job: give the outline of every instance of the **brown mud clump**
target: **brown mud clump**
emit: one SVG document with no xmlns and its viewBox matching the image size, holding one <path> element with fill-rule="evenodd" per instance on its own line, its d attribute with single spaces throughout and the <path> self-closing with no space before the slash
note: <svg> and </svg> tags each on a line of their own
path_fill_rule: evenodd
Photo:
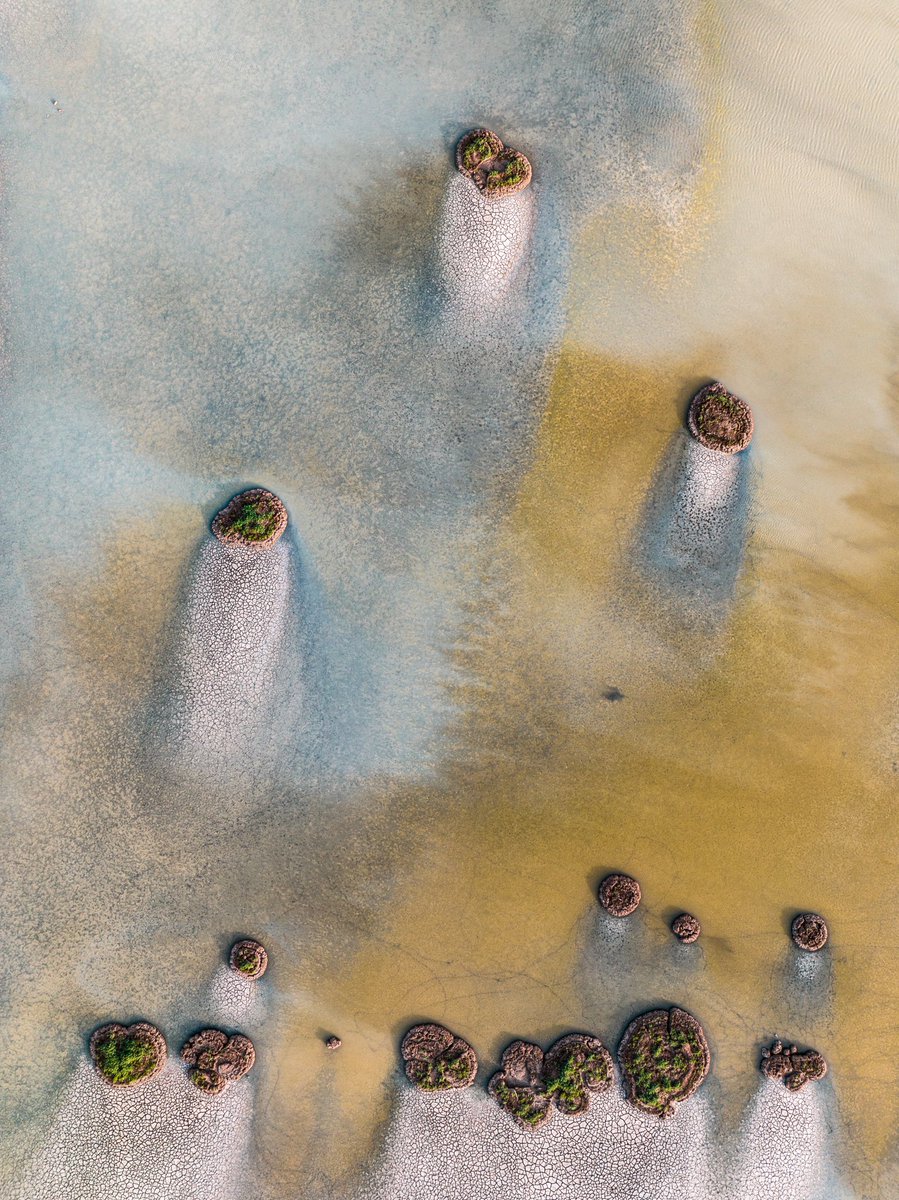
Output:
<svg viewBox="0 0 899 1200">
<path fill-rule="evenodd" d="M 802 913 L 795 917 L 791 926 L 791 938 L 797 946 L 805 951 L 816 952 L 822 949 L 828 940 L 829 934 L 827 925 L 823 917 L 814 913 Z"/>
<path fill-rule="evenodd" d="M 237 973 L 248 979 L 258 979 L 265 973 L 268 963 L 268 957 L 265 948 L 257 941 L 250 939 L 242 939 L 232 946 L 229 956 L 229 966 Z"/>
<path fill-rule="evenodd" d="M 167 1045 L 163 1034 L 153 1025 L 144 1021 L 127 1026 L 115 1023 L 106 1024 L 95 1031 L 90 1040 L 90 1052 L 98 1073 L 110 1085 L 120 1087 L 134 1086 L 145 1082 L 157 1075 L 164 1067 L 167 1054 Z"/>
<path fill-rule="evenodd" d="M 494 199 L 514 194 L 526 188 L 531 181 L 532 169 L 528 158 L 518 151 L 504 145 L 496 134 L 486 129 L 475 129 L 464 135 L 457 145 L 455 158 L 458 170 L 472 181 L 487 197 Z"/>
<path fill-rule="evenodd" d="M 325 1047 L 330 1051 L 334 1051 L 338 1049 L 342 1046 L 342 1039 L 335 1035 L 330 1035 L 325 1040 Z"/>
<path fill-rule="evenodd" d="M 706 448 L 726 453 L 734 453 L 744 450 L 751 442 L 754 426 L 751 409 L 743 400 L 730 392 L 718 382 L 713 382 L 699 390 L 692 399 L 688 412 L 688 426 L 692 435 Z"/>
<path fill-rule="evenodd" d="M 699 938 L 701 931 L 701 925 L 696 917 L 688 913 L 683 913 L 673 919 L 671 926 L 672 934 L 683 944 L 691 944 Z"/>
<path fill-rule="evenodd" d="M 799 1091 L 807 1082 L 823 1079 L 827 1072 L 827 1062 L 818 1051 L 811 1049 L 800 1052 L 795 1045 L 785 1048 L 780 1040 L 776 1040 L 770 1047 L 762 1050 L 760 1069 L 767 1078 L 781 1081 L 788 1090 Z"/>
<path fill-rule="evenodd" d="M 610 1088 L 614 1077 L 614 1063 L 610 1053 L 600 1040 L 590 1035 L 577 1033 L 564 1036 L 552 1045 L 546 1053 L 537 1045 L 519 1040 L 510 1044 L 503 1053 L 500 1070 L 489 1081 L 488 1092 L 516 1123 L 527 1129 L 535 1129 L 552 1116 L 553 1106 L 566 1115 L 580 1115 L 588 1111 L 591 1094 L 598 1094 Z"/>
<path fill-rule="evenodd" d="M 219 1094 L 250 1071 L 255 1061 L 255 1050 L 251 1041 L 245 1036 L 237 1034 L 231 1036 L 219 1029 L 207 1028 L 189 1038 L 181 1049 L 181 1057 L 190 1069 L 188 1074 L 191 1081 L 199 1090 L 209 1095 Z"/>
<path fill-rule="evenodd" d="M 443 1026 L 429 1023 L 415 1026 L 408 1031 L 401 1044 L 401 1053 L 407 1078 L 418 1088 L 425 1091 L 439 1091 L 469 1087 L 475 1079 L 478 1065 L 477 1058 L 472 1047 Z"/>
<path fill-rule="evenodd" d="M 614 873 L 605 877 L 599 885 L 598 894 L 599 903 L 611 915 L 617 917 L 625 917 L 634 912 L 641 902 L 642 895 L 640 886 L 637 880 L 626 874 Z"/>
<path fill-rule="evenodd" d="M 664 1118 L 674 1115 L 675 1105 L 691 1097 L 709 1073 L 710 1053 L 702 1027 L 696 1019 L 680 1008 L 652 1010 L 636 1018 L 627 1028 L 620 1043 L 618 1054 L 628 1101 L 642 1112 Z"/>
<path fill-rule="evenodd" d="M 264 489 L 251 489 L 236 496 L 216 515 L 212 523 L 212 532 L 225 545 L 239 545 L 255 549 L 264 549 L 273 545 L 283 535 L 288 523 L 287 511 L 282 501 L 274 494 Z"/>
</svg>

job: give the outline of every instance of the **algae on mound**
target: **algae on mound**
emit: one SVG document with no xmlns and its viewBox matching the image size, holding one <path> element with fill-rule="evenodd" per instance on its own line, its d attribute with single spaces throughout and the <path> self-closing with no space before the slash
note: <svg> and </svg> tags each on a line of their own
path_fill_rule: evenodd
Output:
<svg viewBox="0 0 899 1200">
<path fill-rule="evenodd" d="M 113 1023 L 99 1028 L 91 1037 L 90 1050 L 97 1069 L 105 1081 L 115 1086 L 132 1086 L 147 1080 L 159 1072 L 164 1065 L 167 1049 L 164 1037 L 154 1025 L 141 1022 L 127 1027 Z"/>
<path fill-rule="evenodd" d="M 619 1059 L 625 1083 L 627 1099 L 641 1111 L 663 1118 L 671 1117 L 676 1104 L 690 1097 L 706 1077 L 710 1064 L 710 1054 L 702 1027 L 694 1017 L 679 1008 L 668 1010 L 654 1010 L 637 1017 L 628 1027 L 619 1046 Z"/>
</svg>

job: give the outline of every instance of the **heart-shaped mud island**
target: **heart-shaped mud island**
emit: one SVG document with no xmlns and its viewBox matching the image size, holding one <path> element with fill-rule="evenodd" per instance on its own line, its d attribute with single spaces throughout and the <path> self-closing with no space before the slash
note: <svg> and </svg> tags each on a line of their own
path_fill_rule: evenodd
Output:
<svg viewBox="0 0 899 1200">
<path fill-rule="evenodd" d="M 673 1008 L 650 1011 L 638 1017 L 629 1025 L 622 1038 L 618 1053 L 628 1101 L 644 1113 L 662 1118 L 673 1116 L 676 1104 L 691 1097 L 709 1073 L 710 1053 L 703 1029 L 698 1021 L 684 1010 Z"/>
<path fill-rule="evenodd" d="M 456 147 L 456 164 L 459 171 L 468 178 L 488 197 L 493 199 L 511 195 L 525 189 L 531 181 L 532 173 L 530 162 L 524 154 L 504 145 L 496 134 L 486 129 L 475 129 L 463 136 Z"/>
<path fill-rule="evenodd" d="M 251 1041 L 243 1035 L 237 1034 L 230 1036 L 219 1029 L 207 1028 L 189 1038 L 182 1048 L 181 1057 L 190 1069 L 189 1078 L 198 1089 L 208 1095 L 217 1095 L 249 1072 L 255 1061 L 255 1050 Z"/>
<path fill-rule="evenodd" d="M 589 1035 L 576 1033 L 567 1035 L 555 1042 L 546 1053 L 537 1045 L 519 1040 L 510 1044 L 503 1053 L 500 1070 L 489 1080 L 488 1091 L 510 1117 L 525 1128 L 535 1129 L 552 1116 L 554 1106 L 565 1115 L 579 1115 L 588 1111 L 591 1095 L 605 1091 L 611 1086 L 614 1076 L 614 1064 L 610 1053 L 599 1039 Z"/>
<path fill-rule="evenodd" d="M 478 1064 L 474 1049 L 463 1039 L 458 1037 L 443 1026 L 433 1023 L 413 1026 L 404 1037 L 401 1046 L 401 1054 L 408 1079 L 418 1088 L 425 1091 L 441 1091 L 469 1087 L 476 1076 Z"/>
<path fill-rule="evenodd" d="M 118 1087 L 134 1086 L 145 1082 L 157 1075 L 164 1068 L 167 1052 L 166 1040 L 158 1028 L 147 1022 L 139 1022 L 128 1026 L 112 1023 L 99 1027 L 90 1038 L 90 1051 L 98 1072 L 108 1084 Z"/>
</svg>

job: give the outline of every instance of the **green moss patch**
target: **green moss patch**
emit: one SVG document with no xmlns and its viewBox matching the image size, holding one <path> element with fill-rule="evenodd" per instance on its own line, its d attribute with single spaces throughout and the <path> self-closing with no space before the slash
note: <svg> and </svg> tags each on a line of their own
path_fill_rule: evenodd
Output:
<svg viewBox="0 0 899 1200">
<path fill-rule="evenodd" d="M 706 1040 L 699 1022 L 681 1009 L 655 1010 L 637 1018 L 626 1030 L 619 1049 L 619 1057 L 630 1102 L 646 1113 L 663 1118 L 672 1115 L 676 1103 L 681 1102 L 693 1094 L 708 1073 L 710 1057 Z"/>
</svg>

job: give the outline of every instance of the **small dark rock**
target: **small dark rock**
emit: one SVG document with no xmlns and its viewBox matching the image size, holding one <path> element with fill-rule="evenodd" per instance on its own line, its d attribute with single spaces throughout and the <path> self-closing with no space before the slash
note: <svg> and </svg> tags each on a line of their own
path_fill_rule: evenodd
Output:
<svg viewBox="0 0 899 1200">
<path fill-rule="evenodd" d="M 683 913 L 673 919 L 671 926 L 672 934 L 683 944 L 689 944 L 694 942 L 699 938 L 701 931 L 701 926 L 696 917 L 688 913 Z"/>
<path fill-rule="evenodd" d="M 335 1035 L 330 1035 L 325 1040 L 325 1045 L 328 1050 L 338 1050 L 342 1045 L 342 1039 Z"/>
</svg>

